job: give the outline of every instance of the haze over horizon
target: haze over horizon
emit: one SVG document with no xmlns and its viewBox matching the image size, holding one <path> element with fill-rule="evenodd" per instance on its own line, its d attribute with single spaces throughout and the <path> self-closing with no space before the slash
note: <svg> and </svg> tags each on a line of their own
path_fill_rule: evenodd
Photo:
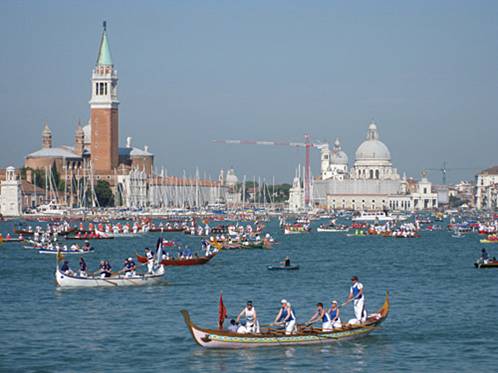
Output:
<svg viewBox="0 0 498 373">
<path fill-rule="evenodd" d="M 234 167 L 238 176 L 274 178 L 279 182 L 291 182 L 297 164 L 304 164 L 304 150 L 285 147 L 213 144 L 212 139 L 231 139 L 303 141 L 303 133 L 310 133 L 314 141 L 332 141 L 339 137 L 352 165 L 356 148 L 365 138 L 368 124 L 373 121 L 379 126 L 380 138 L 390 149 L 393 163 L 401 174 L 417 177 L 423 168 L 440 168 L 445 160 L 449 168 L 469 168 L 449 171 L 447 180 L 472 179 L 477 171 L 497 164 L 498 82 L 498 1 L 424 1 L 410 2 L 388 1 L 355 3 L 348 1 L 258 1 L 236 2 L 225 1 L 141 2 L 124 1 L 44 2 L 7 0 L 0 3 L 0 27 L 3 49 L 0 67 L 4 73 L 0 94 L 0 117 L 3 141 L 0 150 L 0 167 L 22 166 L 25 155 L 40 148 L 43 122 L 47 121 L 53 133 L 54 145 L 73 144 L 77 121 L 88 122 L 91 72 L 95 64 L 103 20 L 107 21 L 111 54 L 119 76 L 120 122 L 120 145 L 124 146 L 126 136 L 133 136 L 133 145 L 142 148 L 147 145 L 154 154 L 156 169 L 163 165 L 172 175 L 193 175 L 197 166 L 202 176 L 217 177 L 220 168 Z M 313 151 L 312 174 L 319 175 L 319 153 Z M 441 183 L 441 172 L 433 171 L 428 175 L 433 182 Z"/>
</svg>

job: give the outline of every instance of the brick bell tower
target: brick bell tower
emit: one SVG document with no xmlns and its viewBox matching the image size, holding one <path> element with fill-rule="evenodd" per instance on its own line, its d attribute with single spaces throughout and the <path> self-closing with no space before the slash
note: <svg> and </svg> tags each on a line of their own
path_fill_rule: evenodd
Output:
<svg viewBox="0 0 498 373">
<path fill-rule="evenodd" d="M 117 96 L 117 72 L 114 68 L 111 57 L 106 28 L 106 22 L 104 21 L 96 65 L 92 74 L 92 89 L 91 100 L 89 101 L 91 112 L 91 159 L 94 173 L 109 174 L 117 168 L 119 159 L 118 147 L 119 135 L 118 107 L 119 103 Z"/>
</svg>

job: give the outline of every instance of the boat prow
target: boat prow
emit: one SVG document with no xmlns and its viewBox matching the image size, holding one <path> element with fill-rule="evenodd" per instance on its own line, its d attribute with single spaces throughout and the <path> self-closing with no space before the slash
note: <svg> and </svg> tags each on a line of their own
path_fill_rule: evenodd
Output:
<svg viewBox="0 0 498 373">
<path fill-rule="evenodd" d="M 283 330 L 269 329 L 262 329 L 262 332 L 257 334 L 240 334 L 223 330 L 209 329 L 200 327 L 193 323 L 187 310 L 180 310 L 185 322 L 195 342 L 199 345 L 206 348 L 214 348 L 227 349 L 281 346 L 326 344 L 330 344 L 340 340 L 346 340 L 366 335 L 377 329 L 380 324 L 388 317 L 390 307 L 389 294 L 387 290 L 385 300 L 383 306 L 375 313 L 369 315 L 366 322 L 362 324 L 356 325 L 347 324 L 340 328 L 325 332 L 320 329 L 307 327 L 300 324 L 297 333 L 287 336 Z"/>
</svg>

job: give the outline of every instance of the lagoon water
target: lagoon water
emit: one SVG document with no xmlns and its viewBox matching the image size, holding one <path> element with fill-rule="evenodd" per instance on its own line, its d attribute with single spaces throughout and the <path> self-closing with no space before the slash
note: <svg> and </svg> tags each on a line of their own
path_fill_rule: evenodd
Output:
<svg viewBox="0 0 498 373">
<path fill-rule="evenodd" d="M 223 252 L 205 266 L 167 269 L 165 285 L 145 288 L 57 289 L 54 282 L 54 255 L 40 255 L 15 244 L 0 244 L 0 372 L 235 372 L 258 371 L 312 372 L 317 371 L 341 372 L 460 371 L 497 371 L 496 356 L 498 352 L 498 269 L 478 270 L 472 267 L 481 247 L 477 234 L 455 240 L 449 232 L 422 232 L 421 239 L 388 239 L 380 237 L 347 237 L 343 234 L 325 233 L 285 236 L 278 232 L 275 220 L 268 227 L 280 243 L 269 250 L 233 251 Z M 366 337 L 325 346 L 281 347 L 245 350 L 205 350 L 194 343 L 181 317 L 180 309 L 188 309 L 194 322 L 202 326 L 216 327 L 219 296 L 221 291 L 230 316 L 236 315 L 248 300 L 252 300 L 262 323 L 271 322 L 278 310 L 280 299 L 285 298 L 294 304 L 299 322 L 305 322 L 313 313 L 315 302 L 345 301 L 353 274 L 358 275 L 365 288 L 367 309 L 372 312 L 383 304 L 386 288 L 391 292 L 391 312 L 381 329 Z M 116 270 L 124 258 L 142 252 L 145 245 L 153 246 L 160 234 L 151 233 L 142 238 L 93 241 L 96 251 L 84 256 L 92 270 L 100 258 L 109 258 Z M 286 254 L 301 267 L 299 271 L 268 271 L 265 266 L 279 262 Z M 170 233 L 169 238 L 198 247 L 199 239 Z M 12 232 L 13 222 L 0 223 L 0 233 Z M 343 321 L 353 317 L 351 304 L 342 311 Z M 69 256 L 70 263 L 76 268 L 78 256 Z M 489 247 L 490 254 L 498 256 L 498 250 Z"/>
</svg>

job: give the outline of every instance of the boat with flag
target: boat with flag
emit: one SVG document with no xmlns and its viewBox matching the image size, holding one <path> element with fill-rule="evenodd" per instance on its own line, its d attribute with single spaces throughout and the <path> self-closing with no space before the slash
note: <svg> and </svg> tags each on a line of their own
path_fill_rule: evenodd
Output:
<svg viewBox="0 0 498 373">
<path fill-rule="evenodd" d="M 270 328 L 262 329 L 260 333 L 241 334 L 224 330 L 220 330 L 220 321 L 222 323 L 222 316 L 226 316 L 226 308 L 222 304 L 222 300 L 220 297 L 220 319 L 218 323 L 219 329 L 212 329 L 200 327 L 193 323 L 187 310 L 181 311 L 188 329 L 196 343 L 201 346 L 206 348 L 223 349 L 231 349 L 280 346 L 314 345 L 319 344 L 331 344 L 339 341 L 351 339 L 366 335 L 374 331 L 379 329 L 379 325 L 387 318 L 390 306 L 389 301 L 389 295 L 387 291 L 383 306 L 376 313 L 368 315 L 366 322 L 357 325 L 345 324 L 340 328 L 329 331 L 323 331 L 321 329 L 300 325 L 296 334 L 286 335 L 284 330 Z"/>
</svg>

